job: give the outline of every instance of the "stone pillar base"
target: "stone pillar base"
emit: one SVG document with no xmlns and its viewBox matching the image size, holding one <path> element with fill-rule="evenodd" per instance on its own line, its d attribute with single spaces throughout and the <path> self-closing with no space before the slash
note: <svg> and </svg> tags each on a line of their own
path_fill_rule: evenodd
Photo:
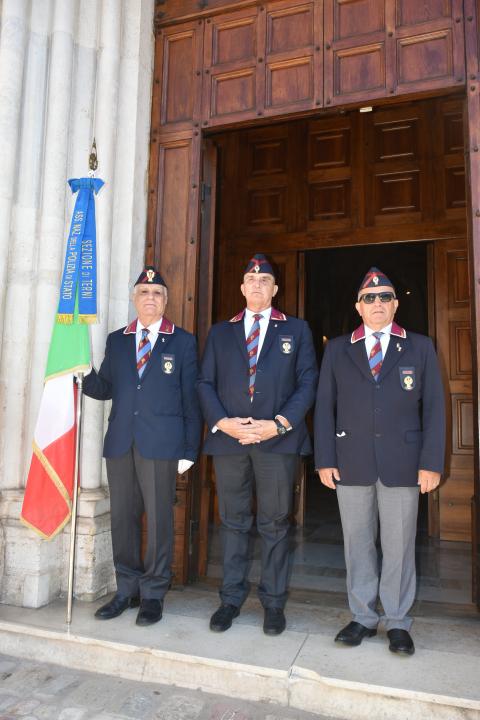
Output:
<svg viewBox="0 0 480 720">
<path fill-rule="evenodd" d="M 23 490 L 5 490 L 0 494 L 0 559 L 0 573 L 0 603 L 35 608 L 43 606 L 67 592 L 70 537 L 70 524 L 57 536 L 49 541 L 41 538 L 21 523 L 19 518 L 23 497 Z M 78 509 L 75 575 L 75 597 L 82 600 L 92 601 L 115 589 L 115 583 L 112 558 L 108 490 L 81 490 Z"/>
</svg>

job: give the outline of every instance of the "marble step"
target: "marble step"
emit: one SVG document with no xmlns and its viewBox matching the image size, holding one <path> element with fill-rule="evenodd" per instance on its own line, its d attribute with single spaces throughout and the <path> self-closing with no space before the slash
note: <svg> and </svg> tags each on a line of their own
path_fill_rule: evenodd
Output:
<svg viewBox="0 0 480 720">
<path fill-rule="evenodd" d="M 39 610 L 0 606 L 0 652 L 17 657 L 33 658 L 80 670 L 86 670 L 128 679 L 192 688 L 254 701 L 265 701 L 337 718 L 354 718 L 358 720 L 480 720 L 480 658 L 478 652 L 478 629 L 473 622 L 464 627 L 451 625 L 443 628 L 447 641 L 443 647 L 420 645 L 413 657 L 398 657 L 389 653 L 385 635 L 380 633 L 357 648 L 341 648 L 333 643 L 331 633 L 289 630 L 278 637 L 265 637 L 261 629 L 262 611 L 247 609 L 228 632 L 220 635 L 209 631 L 207 613 L 199 617 L 171 592 L 168 610 L 159 624 L 149 627 L 136 627 L 134 609 L 114 620 L 103 623 L 92 618 L 96 605 L 75 602 L 73 622 L 68 630 L 65 624 L 65 603 L 59 601 Z M 448 643 L 449 633 L 461 632 L 473 634 L 470 641 Z M 212 603 L 212 597 L 197 600 L 197 605 Z M 295 627 L 294 608 L 288 611 Z"/>
</svg>

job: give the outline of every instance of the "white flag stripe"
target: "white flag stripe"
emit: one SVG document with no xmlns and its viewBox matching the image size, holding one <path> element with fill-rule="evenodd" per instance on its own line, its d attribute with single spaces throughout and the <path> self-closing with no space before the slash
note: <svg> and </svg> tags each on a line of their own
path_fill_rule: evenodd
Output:
<svg viewBox="0 0 480 720">
<path fill-rule="evenodd" d="M 74 425 L 74 407 L 73 374 L 66 374 L 48 380 L 45 384 L 35 432 L 35 442 L 42 450 L 67 432 Z"/>
</svg>

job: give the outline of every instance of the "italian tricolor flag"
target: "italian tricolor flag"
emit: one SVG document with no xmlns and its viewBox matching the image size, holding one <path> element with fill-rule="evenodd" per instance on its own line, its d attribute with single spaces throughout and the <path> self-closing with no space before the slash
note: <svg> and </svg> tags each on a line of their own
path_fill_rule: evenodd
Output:
<svg viewBox="0 0 480 720">
<path fill-rule="evenodd" d="M 90 345 L 88 325 L 78 323 L 78 315 L 76 311 L 72 325 L 55 322 L 49 352 L 43 393 L 33 441 L 33 451 L 20 520 L 44 538 L 50 539 L 60 532 L 70 519 L 73 493 L 75 457 L 76 419 L 76 389 L 73 378 L 74 373 L 90 368 Z"/>
</svg>

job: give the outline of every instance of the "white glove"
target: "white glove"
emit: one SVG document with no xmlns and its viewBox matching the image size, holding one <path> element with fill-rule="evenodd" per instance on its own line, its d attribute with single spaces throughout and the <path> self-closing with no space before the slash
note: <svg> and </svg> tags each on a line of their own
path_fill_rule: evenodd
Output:
<svg viewBox="0 0 480 720">
<path fill-rule="evenodd" d="M 177 470 L 178 474 L 182 474 L 188 470 L 189 470 L 191 466 L 193 466 L 194 462 L 186 459 L 182 459 L 178 461 L 178 466 Z"/>
</svg>

